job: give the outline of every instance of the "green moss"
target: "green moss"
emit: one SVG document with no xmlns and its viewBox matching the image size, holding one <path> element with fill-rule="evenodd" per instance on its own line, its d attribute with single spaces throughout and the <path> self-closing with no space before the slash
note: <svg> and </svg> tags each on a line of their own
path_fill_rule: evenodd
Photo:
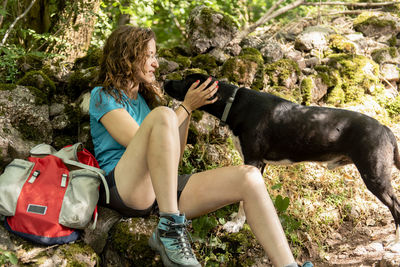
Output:
<svg viewBox="0 0 400 267">
<path fill-rule="evenodd" d="M 201 54 L 193 58 L 192 59 L 192 67 L 195 68 L 200 68 L 206 70 L 207 72 L 208 73 L 215 76 L 216 73 L 218 69 L 218 66 L 215 58 L 212 56 L 208 54 Z"/>
<path fill-rule="evenodd" d="M 172 49 L 160 48 L 158 52 L 158 56 L 162 57 L 170 61 L 173 61 L 179 64 L 179 69 L 184 69 L 189 68 L 191 64 L 191 60 L 189 57 L 185 56 L 182 55 L 177 52 L 181 51 L 177 49 Z"/>
<path fill-rule="evenodd" d="M 371 56 L 375 62 L 379 63 L 379 64 L 383 63 L 388 60 L 390 60 L 399 56 L 399 53 L 395 47 L 389 47 L 387 48 L 383 48 L 372 51 Z"/>
<path fill-rule="evenodd" d="M 400 115 L 400 96 L 397 96 L 394 100 L 389 102 L 385 107 L 390 117 L 395 117 Z"/>
<path fill-rule="evenodd" d="M 196 110 L 192 112 L 192 117 L 190 118 L 197 122 L 201 120 L 203 116 L 204 113 L 203 112 L 199 110 Z"/>
<path fill-rule="evenodd" d="M 302 100 L 302 104 L 309 105 L 311 104 L 312 98 L 312 93 L 313 81 L 311 77 L 305 77 L 301 82 L 300 89 L 301 87 Z"/>
<path fill-rule="evenodd" d="M 223 244 L 226 244 L 227 255 L 230 256 L 228 263 L 228 266 L 252 266 L 255 262 L 254 258 L 248 257 L 247 253 L 250 248 L 256 246 L 255 238 L 247 224 L 245 224 L 243 229 L 237 233 L 233 233 L 224 235 L 220 238 Z"/>
<path fill-rule="evenodd" d="M 197 68 L 190 68 L 192 69 L 187 69 L 183 71 L 183 76 L 187 76 L 187 75 L 199 73 L 200 74 L 208 75 L 207 71 Z"/>
<path fill-rule="evenodd" d="M 242 57 L 253 61 L 258 63 L 259 64 L 263 64 L 264 62 L 263 56 L 262 55 L 260 51 L 254 48 L 248 47 L 246 47 L 242 49 L 239 55 L 239 56 L 243 56 Z"/>
<path fill-rule="evenodd" d="M 254 79 L 252 83 L 251 88 L 257 90 L 261 90 L 264 85 L 263 80 L 264 68 L 263 59 L 261 54 L 258 50 L 251 48 L 244 48 L 239 56 L 229 58 L 223 65 L 221 69 L 221 77 L 226 77 L 230 82 L 237 83 L 243 83 L 249 70 L 254 68 L 256 63 L 256 71 Z"/>
<path fill-rule="evenodd" d="M 284 81 L 286 81 L 292 74 L 293 73 L 297 73 L 295 74 L 300 75 L 301 71 L 297 63 L 294 61 L 290 59 L 282 59 L 275 62 L 266 65 L 264 70 L 265 72 L 269 77 L 269 81 L 271 86 L 282 86 Z"/>
<path fill-rule="evenodd" d="M 96 80 L 96 78 L 98 74 L 98 68 L 96 67 L 92 67 L 87 69 L 81 70 L 77 70 L 71 74 L 68 80 L 68 84 L 65 92 L 64 93 L 73 100 L 76 100 L 83 92 L 91 90 L 91 88 L 95 85 L 91 83 Z"/>
<path fill-rule="evenodd" d="M 156 258 L 156 254 L 152 251 L 148 245 L 148 241 L 150 234 L 145 234 L 141 231 L 136 232 L 132 230 L 132 226 L 137 225 L 141 225 L 143 218 L 131 218 L 130 221 L 132 222 L 125 221 L 121 221 L 114 226 L 112 235 L 111 242 L 113 249 L 136 266 L 160 266 L 160 259 Z M 151 220 L 155 222 L 156 218 L 151 216 Z"/>
<path fill-rule="evenodd" d="M 378 91 L 372 92 L 371 88 L 380 87 L 379 72 L 379 65 L 365 56 L 357 55 L 350 55 L 341 53 L 343 54 L 334 54 L 329 57 L 328 65 L 324 68 L 315 68 L 319 73 L 323 80 L 330 88 L 327 97 L 327 101 L 331 104 L 335 104 L 353 102 L 358 102 L 362 101 L 362 97 L 365 93 L 374 94 L 380 93 Z M 325 75 L 320 73 L 325 69 Z M 345 98 L 342 100 L 343 94 Z"/>
<path fill-rule="evenodd" d="M 49 104 L 48 98 L 46 94 L 41 90 L 35 87 L 31 86 L 27 86 L 27 87 L 30 91 L 35 97 L 35 104 L 38 105 L 45 105 Z"/>
<path fill-rule="evenodd" d="M 388 41 L 389 46 L 394 47 L 397 45 L 397 36 L 395 35 L 393 35 Z"/>
<path fill-rule="evenodd" d="M 357 17 L 354 22 L 354 26 L 355 30 L 360 31 L 361 31 L 363 27 L 371 25 L 380 28 L 390 27 L 392 31 L 396 29 L 396 24 L 394 21 L 380 18 L 372 13 L 368 12 L 364 12 Z"/>
<path fill-rule="evenodd" d="M 43 67 L 44 53 L 43 56 L 40 56 L 40 54 L 27 54 L 22 56 L 17 59 L 17 63 L 18 65 L 27 64 L 35 70 L 39 70 Z"/>
<path fill-rule="evenodd" d="M 0 91 L 11 91 L 15 89 L 16 87 L 16 85 L 14 84 L 4 83 L 0 83 Z"/>
<path fill-rule="evenodd" d="M 67 260 L 67 264 L 65 265 L 68 267 L 83 267 L 87 266 L 88 263 L 86 261 L 82 261 L 82 255 L 84 256 L 83 258 L 89 257 L 91 262 L 94 263 L 99 264 L 100 258 L 93 250 L 89 245 L 83 243 L 83 242 L 80 242 L 76 243 L 72 243 L 67 245 L 63 245 L 59 247 L 60 252 L 64 255 Z"/>
<path fill-rule="evenodd" d="M 238 25 L 234 18 L 226 14 L 221 13 L 209 7 L 204 6 L 201 10 L 199 15 L 198 16 L 201 17 L 201 21 L 203 21 L 203 28 L 206 32 L 207 37 L 211 38 L 215 37 L 215 33 L 212 29 L 216 27 L 220 27 L 229 31 L 233 28 L 238 28 Z M 189 19 L 188 23 L 187 23 L 190 30 L 194 29 L 195 23 L 196 18 L 197 20 L 197 16 L 192 16 Z M 213 19 L 213 14 L 218 14 L 222 15 L 222 19 L 216 25 Z"/>
<path fill-rule="evenodd" d="M 98 48 L 90 48 L 85 56 L 80 58 L 76 59 L 74 65 L 74 69 L 86 69 L 92 67 L 99 66 L 101 57 L 102 57 L 102 49 Z"/>
<path fill-rule="evenodd" d="M 362 23 L 369 19 L 369 18 L 374 17 L 374 13 L 366 11 L 367 12 L 362 12 L 361 14 L 357 16 L 353 23 L 355 25 L 361 24 Z"/>
<path fill-rule="evenodd" d="M 170 73 L 166 75 L 166 79 L 171 80 L 182 80 L 183 78 L 181 74 L 177 72 L 172 72 L 174 73 Z"/>
<path fill-rule="evenodd" d="M 301 104 L 302 102 L 302 98 L 300 88 L 296 88 L 293 90 L 288 89 L 287 87 L 281 86 L 273 86 L 269 87 L 267 92 L 277 96 L 293 102 Z"/>
<path fill-rule="evenodd" d="M 36 88 L 42 92 L 40 94 L 35 91 L 37 90 L 35 90 L 31 93 L 35 94 L 35 96 L 39 97 L 43 97 L 42 99 L 38 99 L 37 102 L 42 103 L 47 103 L 53 96 L 55 92 L 56 88 L 54 82 L 50 80 L 46 74 L 39 70 L 40 71 L 31 71 L 25 74 L 21 79 L 17 81 L 17 85 L 28 86 L 32 86 L 27 88 Z M 42 81 L 37 80 L 39 75 L 42 79 Z"/>
<path fill-rule="evenodd" d="M 41 131 L 36 127 L 32 127 L 25 118 L 18 121 L 13 123 L 12 122 L 12 126 L 18 130 L 22 136 L 23 139 L 25 140 L 44 141 L 46 137 L 44 135 L 43 137 L 43 132 Z"/>
<path fill-rule="evenodd" d="M 329 47 L 336 53 L 346 53 L 353 54 L 356 52 L 356 48 L 354 44 L 341 35 L 337 34 L 334 34 L 329 36 Z"/>
</svg>

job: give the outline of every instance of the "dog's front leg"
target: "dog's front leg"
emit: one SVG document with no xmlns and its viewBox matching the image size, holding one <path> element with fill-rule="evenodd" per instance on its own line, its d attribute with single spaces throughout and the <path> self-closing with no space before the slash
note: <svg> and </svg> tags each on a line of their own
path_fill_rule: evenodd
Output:
<svg viewBox="0 0 400 267">
<path fill-rule="evenodd" d="M 240 201 L 239 209 L 237 213 L 230 215 L 234 218 L 232 220 L 228 222 L 223 225 L 223 229 L 230 233 L 233 233 L 238 232 L 242 229 L 245 222 L 246 218 L 243 206 L 243 201 Z"/>
</svg>

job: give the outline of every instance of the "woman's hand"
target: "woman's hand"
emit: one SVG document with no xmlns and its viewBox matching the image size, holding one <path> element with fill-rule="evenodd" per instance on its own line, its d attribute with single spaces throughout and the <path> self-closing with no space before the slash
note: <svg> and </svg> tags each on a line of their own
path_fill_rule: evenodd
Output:
<svg viewBox="0 0 400 267">
<path fill-rule="evenodd" d="M 188 109 L 189 109 L 189 113 L 195 110 L 204 105 L 210 104 L 213 103 L 219 99 L 216 97 L 212 99 L 211 99 L 217 91 L 218 89 L 218 81 L 216 81 L 207 88 L 206 88 L 210 83 L 212 80 L 211 76 L 204 82 L 200 85 L 199 84 L 200 81 L 196 81 L 196 82 L 192 84 L 187 93 L 182 104 Z"/>
</svg>

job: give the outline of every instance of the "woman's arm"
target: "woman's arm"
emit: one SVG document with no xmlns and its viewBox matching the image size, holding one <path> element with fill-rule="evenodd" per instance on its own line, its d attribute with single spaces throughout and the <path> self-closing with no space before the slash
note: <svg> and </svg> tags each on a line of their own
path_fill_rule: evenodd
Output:
<svg viewBox="0 0 400 267">
<path fill-rule="evenodd" d="M 200 107 L 207 104 L 213 103 L 218 99 L 216 98 L 209 100 L 217 92 L 218 86 L 218 82 L 214 83 L 206 89 L 205 89 L 211 81 L 211 79 L 208 79 L 199 86 L 199 81 L 192 84 L 187 93 L 183 102 L 175 111 L 178 118 L 179 126 L 180 141 L 181 151 L 180 160 L 182 160 L 184 149 L 186 145 L 191 114 L 195 110 Z"/>
<path fill-rule="evenodd" d="M 139 128 L 139 126 L 136 121 L 132 118 L 126 110 L 121 108 L 122 109 L 115 109 L 108 112 L 100 119 L 100 121 L 106 129 L 111 136 L 120 144 L 125 147 L 127 146 Z"/>
</svg>

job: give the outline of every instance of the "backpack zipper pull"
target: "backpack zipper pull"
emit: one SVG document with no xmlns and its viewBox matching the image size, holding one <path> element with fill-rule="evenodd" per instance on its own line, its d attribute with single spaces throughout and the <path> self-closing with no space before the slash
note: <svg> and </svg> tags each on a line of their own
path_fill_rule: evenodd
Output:
<svg viewBox="0 0 400 267">
<path fill-rule="evenodd" d="M 35 170 L 28 182 L 28 183 L 32 183 L 31 184 L 35 181 L 38 176 L 39 176 L 40 172 L 39 170 Z"/>
<path fill-rule="evenodd" d="M 61 185 L 61 187 L 66 187 L 67 179 L 68 175 L 67 177 L 67 174 L 62 174 Z"/>
</svg>

